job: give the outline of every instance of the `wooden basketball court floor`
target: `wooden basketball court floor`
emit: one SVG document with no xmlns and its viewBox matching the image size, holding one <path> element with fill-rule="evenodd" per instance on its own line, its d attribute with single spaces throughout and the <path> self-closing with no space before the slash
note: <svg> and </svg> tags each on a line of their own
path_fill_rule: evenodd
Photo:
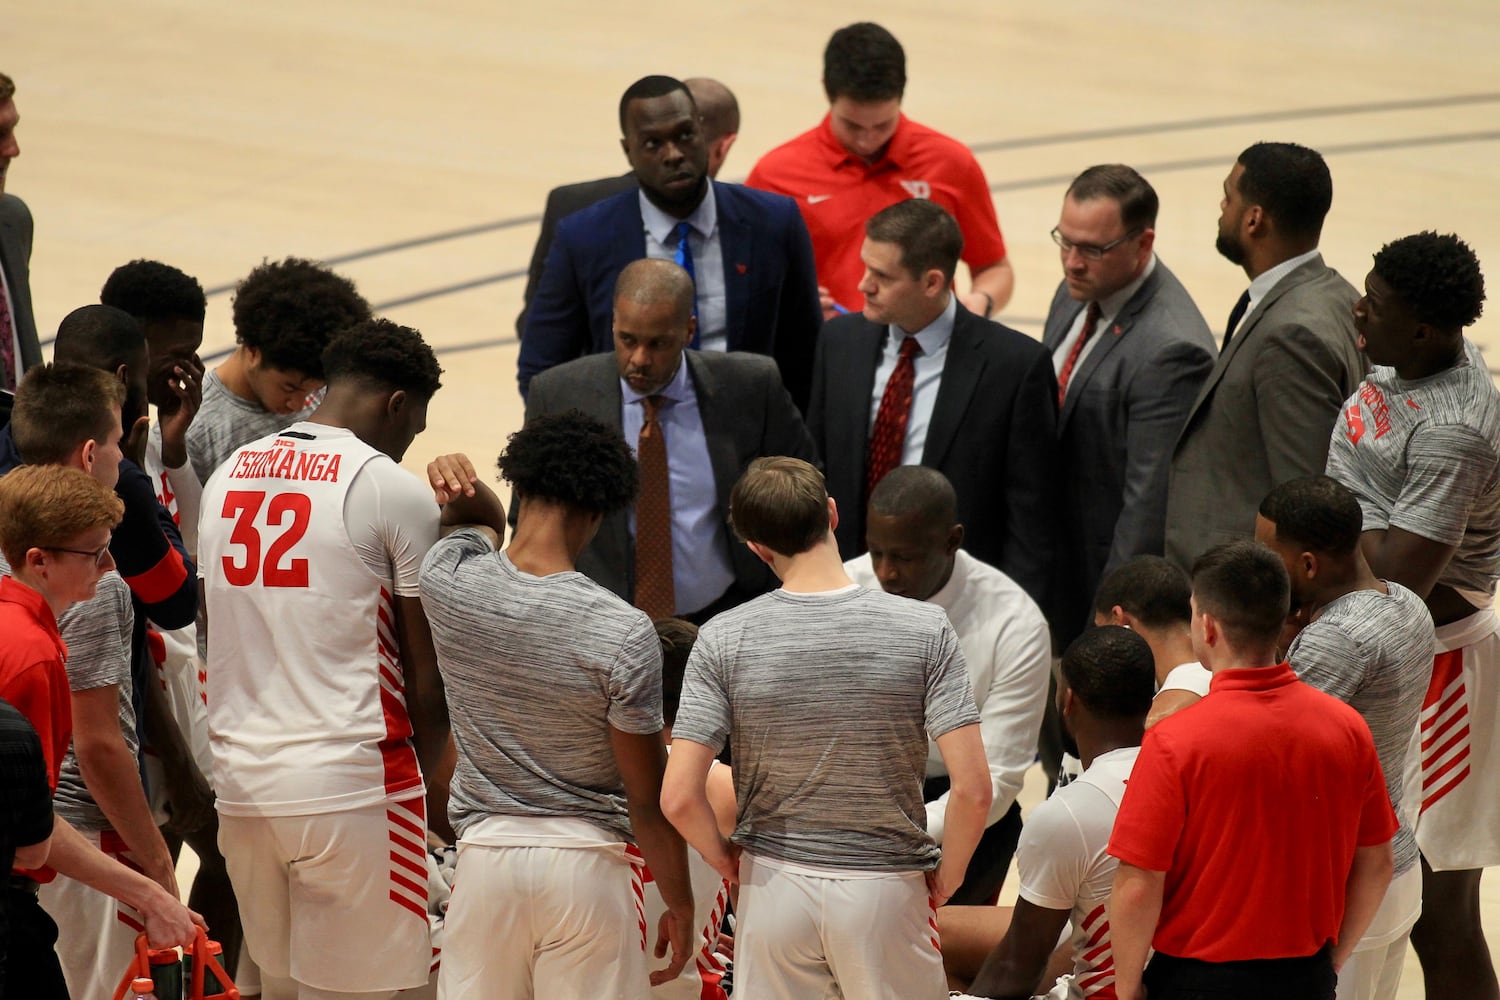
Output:
<svg viewBox="0 0 1500 1000">
<path fill-rule="evenodd" d="M 1090 163 L 1122 161 L 1140 168 L 1162 196 L 1156 247 L 1219 328 L 1246 279 L 1213 250 L 1221 182 L 1241 148 L 1260 139 L 1300 141 L 1326 154 L 1336 190 L 1322 245 L 1327 260 L 1358 286 L 1382 242 L 1423 229 L 1458 232 L 1475 247 L 1500 299 L 1500 9 L 1492 0 L 1268 1 L 1237 6 L 1165 0 L 1129 5 L 1083 0 L 1063 5 L 877 0 L 856 6 L 820 0 L 607 3 L 594 0 L 396 3 L 390 0 L 228 3 L 223 0 L 8 0 L 0 14 L 0 68 L 17 79 L 22 155 L 12 166 L 6 188 L 27 200 L 37 221 L 31 283 L 44 337 L 71 308 L 93 301 L 112 267 L 138 256 L 164 260 L 195 274 L 210 292 L 205 357 L 231 348 L 230 290 L 260 260 L 295 254 L 329 261 L 355 280 L 380 313 L 420 329 L 441 354 L 446 383 L 406 464 L 416 471 L 435 453 L 462 449 L 487 468 L 520 421 L 514 321 L 545 192 L 554 185 L 623 171 L 615 104 L 627 84 L 646 73 L 717 76 L 739 95 L 744 123 L 721 179 L 741 179 L 761 153 L 819 121 L 825 106 L 819 83 L 822 48 L 830 31 L 857 18 L 882 22 L 904 42 L 908 60 L 907 112 L 973 146 L 988 175 L 1017 275 L 1015 299 L 1000 318 L 1036 335 L 1060 273 L 1049 235 L 1068 179 Z M 1470 332 L 1500 370 L 1500 301 Z M 1500 940 L 1500 890 L 1486 892 L 1491 935 Z M 1421 996 L 1414 963 L 1401 995 Z"/>
</svg>

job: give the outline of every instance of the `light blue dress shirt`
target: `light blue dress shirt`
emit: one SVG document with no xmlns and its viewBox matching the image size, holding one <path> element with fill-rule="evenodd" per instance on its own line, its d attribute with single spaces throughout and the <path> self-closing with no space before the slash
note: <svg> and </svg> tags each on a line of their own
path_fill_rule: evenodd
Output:
<svg viewBox="0 0 1500 1000">
<path fill-rule="evenodd" d="M 727 310 L 723 252 L 717 226 L 716 202 L 711 183 L 708 192 L 693 213 L 684 220 L 672 217 L 653 204 L 642 191 L 638 196 L 645 233 L 645 249 L 647 258 L 673 260 L 678 249 L 674 231 L 680 221 L 686 221 L 691 227 L 689 243 L 694 263 L 699 344 L 701 349 L 727 351 Z"/>
<path fill-rule="evenodd" d="M 923 350 L 913 358 L 914 388 L 901 460 L 902 465 L 920 465 L 946 359 L 946 352 L 952 335 L 956 314 L 956 300 L 950 292 L 946 308 L 931 324 L 913 334 Z M 867 435 L 873 432 L 882 397 L 887 384 L 897 365 L 901 345 L 907 334 L 897 326 L 890 324 L 875 375 Z"/>
<path fill-rule="evenodd" d="M 698 402 L 687 363 L 683 361 L 672 381 L 657 394 L 666 397 L 658 412 L 668 459 L 676 614 L 697 612 L 722 596 L 736 578 L 729 557 L 728 541 L 718 507 L 717 488 Z M 644 419 L 643 396 L 622 379 L 622 429 L 626 441 L 635 453 Z M 628 518 L 632 540 L 637 529 L 633 507 Z"/>
</svg>

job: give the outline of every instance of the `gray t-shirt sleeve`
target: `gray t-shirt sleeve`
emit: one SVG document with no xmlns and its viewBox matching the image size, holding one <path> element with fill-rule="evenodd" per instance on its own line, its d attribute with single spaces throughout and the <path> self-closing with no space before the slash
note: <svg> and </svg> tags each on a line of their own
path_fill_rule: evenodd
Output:
<svg viewBox="0 0 1500 1000">
<path fill-rule="evenodd" d="M 59 628 L 69 651 L 66 666 L 71 690 L 83 691 L 111 685 L 128 685 L 131 677 L 131 637 L 133 614 L 128 586 L 115 572 L 101 576 L 94 599 L 73 605 L 59 620 Z"/>
<path fill-rule="evenodd" d="M 708 747 L 717 754 L 722 750 L 731 726 L 730 706 L 720 657 L 714 641 L 716 633 L 711 630 L 700 634 L 689 655 L 678 711 L 673 727 L 673 738 L 684 738 Z"/>
<path fill-rule="evenodd" d="M 1444 545 L 1457 545 L 1462 542 L 1473 510 L 1495 475 L 1496 450 L 1472 428 L 1458 425 L 1423 426 L 1410 436 L 1407 446 L 1407 474 L 1389 519 L 1389 524 Z"/>
<path fill-rule="evenodd" d="M 661 684 L 662 667 L 660 641 L 648 618 L 642 613 L 624 642 L 610 671 L 610 702 L 607 718 L 610 725 L 621 732 L 642 735 L 658 733 L 663 728 Z"/>
<path fill-rule="evenodd" d="M 966 725 L 980 723 L 980 717 L 965 659 L 952 625 L 944 622 L 937 639 L 937 650 L 930 662 L 925 701 L 925 727 L 931 739 L 936 740 L 949 732 Z"/>
<path fill-rule="evenodd" d="M 1300 679 L 1314 687 L 1347 703 L 1363 684 L 1369 667 L 1367 649 L 1340 625 L 1319 619 L 1302 629 L 1288 651 L 1290 666 Z"/>
</svg>

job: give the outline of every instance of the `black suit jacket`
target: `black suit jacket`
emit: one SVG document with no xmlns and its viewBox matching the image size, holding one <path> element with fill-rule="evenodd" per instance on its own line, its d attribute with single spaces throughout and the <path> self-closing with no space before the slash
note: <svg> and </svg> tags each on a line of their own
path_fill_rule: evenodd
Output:
<svg viewBox="0 0 1500 1000">
<path fill-rule="evenodd" d="M 778 584 L 768 567 L 743 544 L 737 542 L 728 521 L 730 491 L 749 463 L 760 456 L 787 455 L 816 463 L 816 454 L 809 433 L 782 382 L 774 361 L 758 354 L 684 351 L 698 401 L 715 480 L 718 507 L 740 600 L 772 589 Z M 526 420 L 575 408 L 621 431 L 623 395 L 614 354 L 589 355 L 542 372 L 532 381 L 526 407 Z M 626 601 L 633 601 L 634 541 L 629 531 L 627 512 L 621 511 L 606 517 L 597 534 L 578 560 L 577 569 Z"/>
<path fill-rule="evenodd" d="M 636 189 L 638 185 L 632 171 L 622 175 L 560 186 L 551 190 L 548 194 L 537 240 L 529 266 L 527 280 L 523 293 L 523 307 L 516 320 L 518 340 L 524 331 L 526 317 L 539 282 L 560 220 L 574 213 L 621 192 Z"/>
<path fill-rule="evenodd" d="M 32 217 L 25 203 L 13 195 L 0 195 L 0 260 L 11 295 L 12 315 L 20 347 L 20 371 L 42 364 L 42 355 L 35 323 L 29 286 L 29 261 L 32 249 L 33 233 Z"/>
<path fill-rule="evenodd" d="M 1004 571 L 1044 608 L 1054 549 L 1053 505 L 1055 501 L 1056 383 L 1051 357 L 1037 341 L 1015 330 L 974 315 L 959 304 L 921 462 L 946 474 L 957 492 L 959 520 L 965 525 L 964 548 L 977 558 Z M 820 335 L 807 423 L 824 462 L 829 491 L 838 503 L 841 518 L 836 532 L 842 556 L 847 559 L 866 551 L 864 485 L 875 373 L 888 328 L 851 313 L 828 322 Z"/>
</svg>

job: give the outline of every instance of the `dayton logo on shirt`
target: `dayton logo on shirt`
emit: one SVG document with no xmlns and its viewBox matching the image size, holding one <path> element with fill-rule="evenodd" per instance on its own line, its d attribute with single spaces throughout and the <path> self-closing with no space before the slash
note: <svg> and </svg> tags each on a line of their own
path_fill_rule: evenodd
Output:
<svg viewBox="0 0 1500 1000">
<path fill-rule="evenodd" d="M 1390 412 L 1386 399 L 1378 387 L 1367 382 L 1359 388 L 1358 399 L 1368 407 L 1375 422 L 1375 439 L 1378 440 L 1391 430 Z M 1360 403 L 1357 402 L 1346 409 L 1347 435 L 1352 444 L 1357 444 L 1365 432 L 1366 426 Z"/>
<path fill-rule="evenodd" d="M 929 182 L 921 180 L 902 180 L 898 183 L 909 193 L 912 198 L 926 200 L 930 199 L 931 187 Z"/>
</svg>

